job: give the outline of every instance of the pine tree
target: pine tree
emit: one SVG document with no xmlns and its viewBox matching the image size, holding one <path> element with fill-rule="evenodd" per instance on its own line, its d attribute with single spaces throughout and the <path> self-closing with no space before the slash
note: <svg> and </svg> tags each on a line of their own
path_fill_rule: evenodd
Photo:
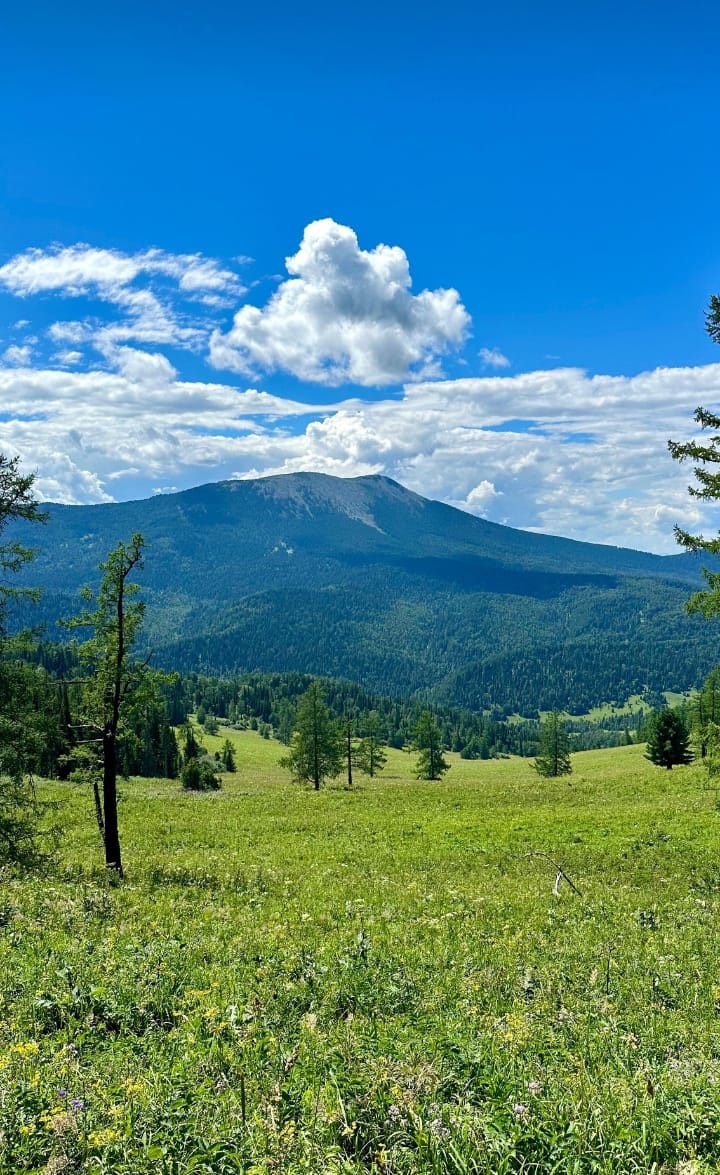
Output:
<svg viewBox="0 0 720 1175">
<path fill-rule="evenodd" d="M 442 750 L 441 734 L 434 717 L 429 711 L 424 711 L 420 717 L 414 729 L 413 736 L 413 745 L 418 754 L 416 769 L 416 778 L 432 781 L 440 779 L 443 773 L 449 769 L 449 765 L 445 759 Z"/>
<path fill-rule="evenodd" d="M 652 724 L 647 742 L 647 752 L 645 757 L 657 765 L 669 770 L 676 765 L 685 765 L 691 762 L 693 757 L 689 747 L 690 735 L 682 716 L 676 711 L 667 709 L 657 714 Z"/>
<path fill-rule="evenodd" d="M 540 740 L 538 754 L 533 765 L 538 773 L 544 777 L 558 777 L 572 772 L 569 740 L 566 723 L 559 711 L 552 711 L 541 725 L 540 730 Z"/>
<path fill-rule="evenodd" d="M 315 680 L 299 700 L 295 725 L 288 753 L 281 761 L 281 765 L 289 769 L 294 779 L 299 782 L 312 783 L 315 790 L 319 790 L 323 781 L 338 775 L 342 769 L 344 754 L 342 734 L 332 719 L 326 706 L 322 686 Z"/>
</svg>

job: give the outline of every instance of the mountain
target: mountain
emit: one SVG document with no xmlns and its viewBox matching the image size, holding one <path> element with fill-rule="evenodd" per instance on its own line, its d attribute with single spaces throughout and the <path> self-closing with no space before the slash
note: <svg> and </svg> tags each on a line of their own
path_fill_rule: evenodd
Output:
<svg viewBox="0 0 720 1175">
<path fill-rule="evenodd" d="M 478 708 L 494 704 L 525 713 L 557 704 L 581 710 L 597 702 L 620 700 L 643 689 L 684 688 L 697 682 L 715 662 L 714 625 L 686 616 L 684 602 L 700 582 L 698 560 L 688 555 L 663 556 L 526 532 L 494 524 L 418 495 L 382 475 L 343 480 L 314 472 L 223 482 L 136 502 L 85 506 L 50 505 L 48 526 L 32 535 L 41 548 L 25 577 L 45 589 L 36 615 L 48 624 L 76 612 L 79 587 L 99 580 L 97 565 L 117 542 L 140 530 L 148 546 L 141 582 L 147 603 L 146 636 L 157 665 L 224 675 L 246 669 L 299 670 L 353 678 L 377 692 L 419 695 Z"/>
</svg>

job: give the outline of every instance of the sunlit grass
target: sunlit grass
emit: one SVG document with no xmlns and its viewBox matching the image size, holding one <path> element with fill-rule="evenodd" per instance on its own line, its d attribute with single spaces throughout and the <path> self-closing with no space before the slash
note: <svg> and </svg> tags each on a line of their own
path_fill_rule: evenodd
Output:
<svg viewBox="0 0 720 1175">
<path fill-rule="evenodd" d="M 522 760 L 471 762 L 451 755 L 452 769 L 441 783 L 419 783 L 413 776 L 413 755 L 391 750 L 384 775 L 347 791 L 341 780 L 317 793 L 293 785 L 277 764 L 284 748 L 255 734 L 232 732 L 239 767 L 218 793 L 186 794 L 177 782 L 133 780 L 123 784 L 120 814 L 127 881 L 114 888 L 103 874 L 90 795 L 70 785 L 46 785 L 46 793 L 61 800 L 65 835 L 57 871 L 41 881 L 7 878 L 0 896 L 0 1171 L 5 1172 L 361 1172 L 696 1172 L 716 1170 L 719 1160 L 720 984 L 718 847 L 720 814 L 700 766 L 664 771 L 649 765 L 640 746 L 576 754 L 571 777 L 544 781 Z M 581 893 L 560 882 L 548 857 L 559 862 Z M 223 729 L 205 742 L 212 754 L 229 733 Z"/>
</svg>

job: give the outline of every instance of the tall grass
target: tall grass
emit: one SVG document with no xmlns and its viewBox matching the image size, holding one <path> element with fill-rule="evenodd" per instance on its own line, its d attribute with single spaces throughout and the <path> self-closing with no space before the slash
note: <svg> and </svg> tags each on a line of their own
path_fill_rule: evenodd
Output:
<svg viewBox="0 0 720 1175">
<path fill-rule="evenodd" d="M 123 785 L 120 816 L 128 881 L 113 887 L 103 873 L 90 795 L 70 785 L 45 784 L 45 793 L 63 801 L 64 840 L 57 870 L 41 880 L 5 877 L 0 897 L 0 1172 L 180 1173 L 366 1172 L 389 1173 L 710 1172 L 720 1167 L 720 914 L 719 811 L 698 767 L 659 771 L 634 747 L 577 754 L 570 778 L 543 781 L 525 761 L 454 762 L 441 784 L 415 781 L 410 755 L 391 751 L 385 774 L 350 791 L 339 785 L 314 793 L 291 784 L 278 766 L 279 744 L 246 733 L 234 735 L 239 769 L 216 794 L 188 795 L 175 782 L 132 780 Z M 559 862 L 581 893 L 559 880 L 549 858 Z"/>
</svg>

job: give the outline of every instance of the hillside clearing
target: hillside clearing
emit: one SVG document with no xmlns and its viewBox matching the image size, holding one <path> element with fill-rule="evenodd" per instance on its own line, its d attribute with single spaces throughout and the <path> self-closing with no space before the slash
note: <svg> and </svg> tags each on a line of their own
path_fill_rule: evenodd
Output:
<svg viewBox="0 0 720 1175">
<path fill-rule="evenodd" d="M 316 793 L 292 785 L 277 763 L 283 749 L 256 734 L 232 732 L 239 768 L 216 794 L 188 795 L 169 781 L 130 780 L 122 786 L 120 817 L 128 880 L 116 888 L 104 876 L 90 795 L 72 785 L 46 784 L 43 792 L 60 801 L 65 834 L 57 872 L 41 881 L 5 878 L 0 899 L 1 1080 L 0 1171 L 119 1173 L 249 1172 L 557 1172 L 711 1171 L 720 1160 L 718 1085 L 720 1079 L 718 846 L 720 813 L 700 767 L 662 771 L 645 762 L 641 746 L 576 754 L 570 778 L 544 781 L 521 759 L 469 763 L 451 755 L 452 769 L 442 783 L 417 783 L 411 755 L 392 750 L 383 777 L 348 791 L 339 784 Z M 560 862 L 583 896 L 556 882 L 555 869 L 538 851 Z M 227 730 L 205 743 L 218 750 Z"/>
</svg>

